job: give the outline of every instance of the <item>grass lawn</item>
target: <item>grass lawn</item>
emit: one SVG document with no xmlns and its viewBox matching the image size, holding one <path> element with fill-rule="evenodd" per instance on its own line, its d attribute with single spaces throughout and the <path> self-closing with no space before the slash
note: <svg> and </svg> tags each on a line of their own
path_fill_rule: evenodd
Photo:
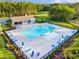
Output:
<svg viewBox="0 0 79 59">
<path fill-rule="evenodd" d="M 0 28 L 2 28 L 2 30 L 8 30 L 9 28 L 9 26 L 7 25 L 0 25 Z"/>
<path fill-rule="evenodd" d="M 31 14 L 33 15 L 37 15 L 44 14 L 48 14 L 50 12 L 46 11 L 41 11 L 43 12 L 38 12 Z"/>
<path fill-rule="evenodd" d="M 13 55 L 14 54 L 5 48 L 5 43 L 2 37 L 0 35 L 0 59 L 15 59 L 17 58 Z"/>
<path fill-rule="evenodd" d="M 5 48 L 1 48 L 0 51 L 0 59 L 16 59 L 12 52 L 11 52 Z"/>
<path fill-rule="evenodd" d="M 73 44 L 73 45 L 70 46 L 72 47 L 78 47 L 79 45 L 79 37 L 78 37 Z"/>
<path fill-rule="evenodd" d="M 72 28 L 79 29 L 79 27 L 77 25 L 69 23 L 70 22 L 59 21 L 49 20 L 49 17 L 47 16 L 37 16 L 36 19 L 37 22 L 47 22 L 52 23 L 57 25 L 62 26 L 69 28 Z"/>
<path fill-rule="evenodd" d="M 5 44 L 4 41 L 0 35 L 0 48 L 4 48 Z"/>
<path fill-rule="evenodd" d="M 77 28 L 76 25 L 65 22 L 57 21 L 53 21 L 51 22 L 57 25 L 62 26 L 69 28 Z"/>
</svg>

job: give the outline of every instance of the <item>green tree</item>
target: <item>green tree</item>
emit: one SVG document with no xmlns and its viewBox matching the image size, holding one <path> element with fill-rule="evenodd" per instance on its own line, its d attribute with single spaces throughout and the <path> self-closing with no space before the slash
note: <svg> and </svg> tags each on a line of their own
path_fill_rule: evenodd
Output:
<svg viewBox="0 0 79 59">
<path fill-rule="evenodd" d="M 56 4 L 54 5 L 53 5 L 49 13 L 50 17 L 51 20 L 64 21 L 71 20 L 74 16 L 76 12 L 75 9 L 63 4 Z"/>
<path fill-rule="evenodd" d="M 10 2 L 13 0 L 8 1 L 8 0 L 5 1 L 7 2 L 0 2 L 0 17 L 5 17 L 18 16 L 24 16 L 25 14 L 29 14 L 27 15 L 31 14 L 42 11 L 48 11 L 50 8 L 50 4 L 37 4 L 29 2 Z"/>
</svg>

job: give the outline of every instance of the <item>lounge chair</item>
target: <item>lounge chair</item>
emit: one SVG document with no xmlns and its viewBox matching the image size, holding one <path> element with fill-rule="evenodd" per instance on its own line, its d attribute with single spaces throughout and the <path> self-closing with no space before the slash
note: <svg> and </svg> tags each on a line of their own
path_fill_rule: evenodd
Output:
<svg viewBox="0 0 79 59">
<path fill-rule="evenodd" d="M 15 37 L 11 39 L 14 41 L 15 43 L 17 40 Z"/>
<path fill-rule="evenodd" d="M 67 35 L 63 38 L 65 39 L 69 39 L 69 37 L 71 36 Z"/>
<path fill-rule="evenodd" d="M 52 52 L 54 50 L 56 46 L 52 44 Z"/>
<path fill-rule="evenodd" d="M 10 36 L 10 37 L 14 37 L 11 33 Z"/>
<path fill-rule="evenodd" d="M 11 39 L 11 43 L 14 43 L 13 39 L 12 41 Z"/>
<path fill-rule="evenodd" d="M 72 33 L 75 33 L 74 29 L 73 31 L 72 29 Z"/>
<path fill-rule="evenodd" d="M 31 50 L 32 49 L 28 49 L 27 51 L 26 49 L 26 53 Z"/>
<path fill-rule="evenodd" d="M 37 55 L 38 56 L 41 54 L 38 52 Z"/>
<path fill-rule="evenodd" d="M 34 51 L 32 51 L 31 57 L 33 57 L 34 53 Z"/>
<path fill-rule="evenodd" d="M 52 45 L 52 47 L 55 47 L 55 45 Z"/>
<path fill-rule="evenodd" d="M 58 44 L 61 44 L 59 43 L 61 42 L 57 41 Z"/>
<path fill-rule="evenodd" d="M 22 40 L 22 46 L 24 46 L 24 42 Z"/>
</svg>

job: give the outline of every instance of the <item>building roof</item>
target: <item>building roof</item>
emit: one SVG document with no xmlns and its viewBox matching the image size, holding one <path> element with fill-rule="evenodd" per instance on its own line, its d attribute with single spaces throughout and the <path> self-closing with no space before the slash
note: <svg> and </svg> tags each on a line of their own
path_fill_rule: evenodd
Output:
<svg viewBox="0 0 79 59">
<path fill-rule="evenodd" d="M 34 16 L 18 16 L 16 17 L 11 17 L 11 20 L 14 21 L 26 20 L 33 20 Z"/>
<path fill-rule="evenodd" d="M 0 18 L 0 24 L 7 24 L 7 20 L 3 18 Z"/>
</svg>

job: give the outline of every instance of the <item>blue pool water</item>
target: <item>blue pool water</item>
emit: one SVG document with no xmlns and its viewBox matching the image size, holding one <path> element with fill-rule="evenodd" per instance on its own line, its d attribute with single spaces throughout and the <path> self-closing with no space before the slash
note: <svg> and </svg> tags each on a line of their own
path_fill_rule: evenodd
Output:
<svg viewBox="0 0 79 59">
<path fill-rule="evenodd" d="M 40 36 L 47 32 L 50 32 L 54 30 L 54 29 L 56 29 L 51 26 L 32 26 L 34 27 L 29 27 L 31 28 L 27 29 L 21 33 L 21 34 L 25 36 L 29 39 L 32 40 L 32 39 L 38 37 L 36 36 Z"/>
</svg>

